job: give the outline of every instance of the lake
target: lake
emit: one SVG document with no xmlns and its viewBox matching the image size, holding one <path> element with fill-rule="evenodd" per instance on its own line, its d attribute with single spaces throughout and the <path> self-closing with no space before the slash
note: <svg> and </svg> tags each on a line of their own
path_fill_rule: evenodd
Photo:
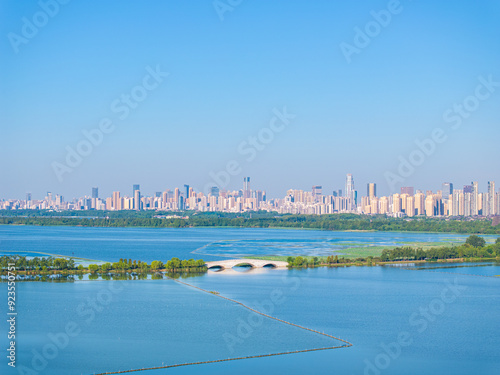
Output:
<svg viewBox="0 0 500 375">
<path fill-rule="evenodd" d="M 500 302 L 500 264 L 491 262 L 482 264 L 427 264 L 414 267 L 362 267 L 299 269 L 263 269 L 244 272 L 213 272 L 182 280 L 192 285 L 238 301 L 278 318 L 349 341 L 353 346 L 344 348 L 140 372 L 138 374 L 353 374 L 499 374 L 500 322 L 498 318 Z M 64 283 L 17 282 L 17 363 L 19 372 L 7 367 L 5 358 L 1 364 L 2 374 L 88 374 L 275 353 L 341 345 L 339 341 L 267 318 L 260 317 L 238 304 L 168 279 L 135 281 L 79 281 Z M 0 251 L 35 251 L 113 261 L 119 258 L 132 258 L 145 260 L 194 257 L 200 252 L 207 261 L 220 255 L 232 256 L 237 249 L 236 243 L 247 243 L 244 254 L 276 254 L 286 250 L 286 244 L 294 244 L 311 252 L 341 251 L 342 248 L 328 247 L 325 242 L 345 246 L 349 243 L 372 245 L 412 242 L 462 240 L 464 236 L 441 234 L 305 231 L 273 229 L 185 229 L 26 227 L 2 226 L 0 230 Z M 2 318 L 0 326 L 2 348 L 7 348 L 7 321 Z"/>
</svg>

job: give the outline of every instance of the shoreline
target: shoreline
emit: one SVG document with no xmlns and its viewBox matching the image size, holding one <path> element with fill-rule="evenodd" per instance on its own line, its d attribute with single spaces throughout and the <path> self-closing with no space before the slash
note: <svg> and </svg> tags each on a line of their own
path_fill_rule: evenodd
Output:
<svg viewBox="0 0 500 375">
<path fill-rule="evenodd" d="M 253 230 L 257 229 L 272 230 L 318 231 L 336 233 L 336 232 L 357 233 L 390 233 L 413 234 L 444 234 L 465 236 L 474 235 L 498 237 L 500 235 L 496 233 L 478 233 L 468 232 L 464 233 L 460 232 L 434 231 L 395 230 L 383 230 L 371 229 L 367 230 L 361 229 L 339 229 L 311 228 L 279 226 L 254 226 L 250 227 L 242 226 L 199 226 L 169 227 L 145 226 L 126 225 L 122 226 L 97 226 L 54 224 L 42 225 L 36 224 L 14 223 L 0 223 L 0 227 L 16 226 L 33 227 L 81 228 L 85 228 L 98 229 L 102 228 L 111 229 L 126 229 L 130 228 L 137 229 L 177 230 L 202 229 L 244 229 Z"/>
<path fill-rule="evenodd" d="M 83 270 L 62 270 L 40 271 L 16 271 L 16 276 L 46 277 L 50 277 L 52 281 L 60 277 L 76 276 L 95 275 L 95 280 L 116 281 L 114 277 L 121 276 L 127 280 L 129 276 L 135 277 L 134 280 L 149 280 L 154 279 L 155 274 L 160 280 L 163 276 L 171 278 L 175 275 L 182 278 L 202 276 L 207 274 L 209 270 L 192 272 L 181 270 L 181 269 L 173 271 L 164 268 L 155 271 L 139 272 L 135 270 L 125 270 L 123 271 L 111 270 L 107 272 L 93 272 L 87 269 Z M 492 258 L 461 258 L 439 259 L 435 261 L 421 260 L 385 261 L 380 261 L 370 264 L 367 262 L 360 262 L 338 263 L 328 264 L 324 263 L 313 266 L 287 266 L 286 269 L 291 270 L 314 268 L 362 267 L 369 267 L 399 265 L 412 264 L 449 264 L 472 263 L 480 263 L 493 262 L 500 263 L 500 257 Z M 0 271 L 0 283 L 7 282 L 6 276 L 8 271 Z M 24 280 L 21 278 L 16 281 L 42 281 L 40 280 Z M 75 281 L 95 281 L 93 280 L 72 280 Z M 215 273 L 221 271 L 209 271 Z M 146 276 L 154 276 L 151 279 Z"/>
</svg>

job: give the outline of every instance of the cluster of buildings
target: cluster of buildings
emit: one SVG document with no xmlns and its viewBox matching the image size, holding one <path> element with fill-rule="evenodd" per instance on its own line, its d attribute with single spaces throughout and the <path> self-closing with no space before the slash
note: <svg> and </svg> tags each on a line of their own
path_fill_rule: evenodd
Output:
<svg viewBox="0 0 500 375">
<path fill-rule="evenodd" d="M 335 191 L 330 195 L 323 195 L 321 186 L 313 186 L 311 192 L 299 190 L 289 190 L 285 199 L 280 201 L 276 208 L 279 213 L 314 214 L 352 213 L 374 215 L 380 214 L 394 217 L 435 216 L 460 216 L 467 217 L 500 215 L 500 192 L 495 192 L 495 182 L 489 180 L 486 192 L 479 192 L 478 182 L 473 182 L 469 185 L 465 185 L 462 189 L 454 189 L 453 183 L 443 183 L 442 188 L 435 193 L 431 191 L 416 190 L 412 187 L 402 187 L 400 192 L 387 196 L 377 196 L 376 183 L 368 183 L 366 189 L 366 195 L 358 199 L 358 193 L 355 189 L 352 175 L 348 174 L 346 178 L 345 192 L 343 195 L 341 190 Z"/>
<path fill-rule="evenodd" d="M 142 196 L 139 185 L 133 185 L 131 196 L 122 196 L 118 190 L 109 197 L 101 198 L 97 187 L 92 188 L 91 195 L 65 202 L 62 196 L 50 193 L 42 200 L 33 200 L 29 192 L 24 200 L 0 200 L 0 209 L 79 210 L 138 210 L 177 211 L 191 210 L 203 212 L 211 211 L 236 213 L 261 210 L 295 214 L 318 214 L 351 213 L 373 215 L 384 215 L 396 217 L 431 216 L 460 216 L 467 217 L 500 215 L 500 192 L 495 192 L 495 182 L 489 181 L 486 191 L 480 193 L 477 181 L 456 190 L 452 183 L 445 182 L 437 192 L 416 190 L 412 187 L 402 187 L 400 192 L 387 196 L 377 196 L 377 188 L 375 183 L 367 184 L 366 196 L 358 197 L 358 192 L 355 188 L 353 176 L 349 173 L 346 177 L 345 190 L 334 191 L 330 194 L 323 194 L 322 186 L 313 186 L 311 191 L 289 189 L 283 199 L 267 199 L 265 191 L 250 189 L 250 177 L 244 177 L 243 189 L 235 191 L 223 190 L 213 186 L 207 194 L 197 192 L 187 184 L 183 189 L 166 190 L 162 192 L 157 192 L 152 196 Z"/>
</svg>

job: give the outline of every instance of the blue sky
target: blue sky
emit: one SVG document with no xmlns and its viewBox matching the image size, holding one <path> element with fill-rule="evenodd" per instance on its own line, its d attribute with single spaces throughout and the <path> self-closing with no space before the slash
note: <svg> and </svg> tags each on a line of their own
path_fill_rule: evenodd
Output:
<svg viewBox="0 0 500 375">
<path fill-rule="evenodd" d="M 500 3 L 494 0 L 445 2 L 402 0 L 385 26 L 376 26 L 372 12 L 386 11 L 394 1 L 353 2 L 349 1 L 285 1 L 243 0 L 220 18 L 212 1 L 69 1 L 44 19 L 40 3 L 9 0 L 0 3 L 0 99 L 2 103 L 0 110 L 0 198 L 23 198 L 28 191 L 40 199 L 48 191 L 61 194 L 67 199 L 90 194 L 91 186 L 98 186 L 102 197 L 117 189 L 128 195 L 136 182 L 146 194 L 188 184 L 200 190 L 213 182 L 209 174 L 223 171 L 230 160 L 238 163 L 237 173 L 229 178 L 228 188 L 241 189 L 243 176 L 251 176 L 252 188 L 267 190 L 269 197 L 282 197 L 288 188 L 310 189 L 312 185 L 322 185 L 325 193 L 343 187 L 346 173 L 353 173 L 357 189 L 365 195 L 367 182 L 376 182 L 379 194 L 387 194 L 400 186 L 437 190 L 445 180 L 460 187 L 474 179 L 484 191 L 487 180 L 496 180 L 500 186 L 499 150 L 500 122 L 500 86 L 480 89 L 482 99 L 471 100 L 482 80 L 500 82 Z M 170 73 L 156 88 L 146 92 L 146 98 L 123 119 L 111 109 L 112 103 L 141 85 L 149 67 Z M 285 109 L 295 117 L 250 159 L 237 150 L 243 141 L 266 131 L 276 112 Z M 66 166 L 67 147 L 75 149 L 85 138 L 82 132 L 98 128 L 101 120 L 110 118 L 114 128 L 74 168 Z M 415 141 L 429 138 L 435 129 L 442 129 L 447 139 L 438 145 L 404 177 L 398 172 L 401 157 L 407 160 L 417 148 Z M 373 31 L 367 46 L 358 49 L 348 62 L 341 49 L 342 42 L 355 47 L 356 30 Z M 465 101 L 470 109 L 455 130 L 442 114 Z M 33 35 L 22 33 L 25 22 L 42 24 Z M 58 178 L 54 170 L 54 162 L 72 169 Z M 388 182 L 388 172 L 400 177 L 392 186 Z M 22 44 L 13 35 L 25 38 Z"/>
</svg>

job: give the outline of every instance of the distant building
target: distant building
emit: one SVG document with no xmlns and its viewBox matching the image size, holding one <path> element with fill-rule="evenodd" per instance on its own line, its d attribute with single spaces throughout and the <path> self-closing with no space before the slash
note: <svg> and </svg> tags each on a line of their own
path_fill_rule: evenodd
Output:
<svg viewBox="0 0 500 375">
<path fill-rule="evenodd" d="M 98 191 L 98 187 L 93 187 L 92 189 L 92 193 L 91 198 L 95 199 L 99 197 Z"/>
<path fill-rule="evenodd" d="M 219 187 L 215 186 L 214 186 L 210 188 L 210 193 L 213 197 L 214 196 L 218 197 L 220 192 Z"/>
<path fill-rule="evenodd" d="M 313 196 L 321 196 L 322 194 L 322 186 L 321 186 L 315 185 L 317 186 L 312 186 L 312 192 Z"/>
<path fill-rule="evenodd" d="M 139 189 L 135 189 L 134 192 L 134 209 L 137 211 L 141 210 L 142 207 L 141 202 L 141 196 L 140 191 Z M 139 185 L 134 185 L 137 186 Z"/>
<path fill-rule="evenodd" d="M 442 184 L 442 198 L 448 200 L 453 193 L 453 184 L 448 182 L 446 182 Z"/>
<path fill-rule="evenodd" d="M 489 181 L 488 184 L 488 197 L 489 203 L 488 201 L 489 207 L 489 214 L 491 215 L 495 215 L 499 213 L 496 208 L 497 206 L 495 190 L 495 182 L 493 181 Z"/>
<path fill-rule="evenodd" d="M 376 184 L 374 183 L 368 183 L 367 186 L 367 196 L 371 199 L 375 198 L 377 196 L 376 191 Z"/>
<path fill-rule="evenodd" d="M 357 194 L 355 190 L 354 180 L 352 174 L 347 174 L 346 177 L 345 192 L 345 196 L 347 199 L 347 208 L 346 206 L 347 211 L 354 211 L 356 208 L 356 202 Z"/>
<path fill-rule="evenodd" d="M 406 194 L 410 196 L 413 196 L 414 194 L 414 187 L 401 187 L 401 192 L 399 193 L 404 194 Z"/>
<path fill-rule="evenodd" d="M 244 177 L 243 196 L 243 198 L 250 198 L 251 194 L 250 181 L 250 177 Z"/>
</svg>

